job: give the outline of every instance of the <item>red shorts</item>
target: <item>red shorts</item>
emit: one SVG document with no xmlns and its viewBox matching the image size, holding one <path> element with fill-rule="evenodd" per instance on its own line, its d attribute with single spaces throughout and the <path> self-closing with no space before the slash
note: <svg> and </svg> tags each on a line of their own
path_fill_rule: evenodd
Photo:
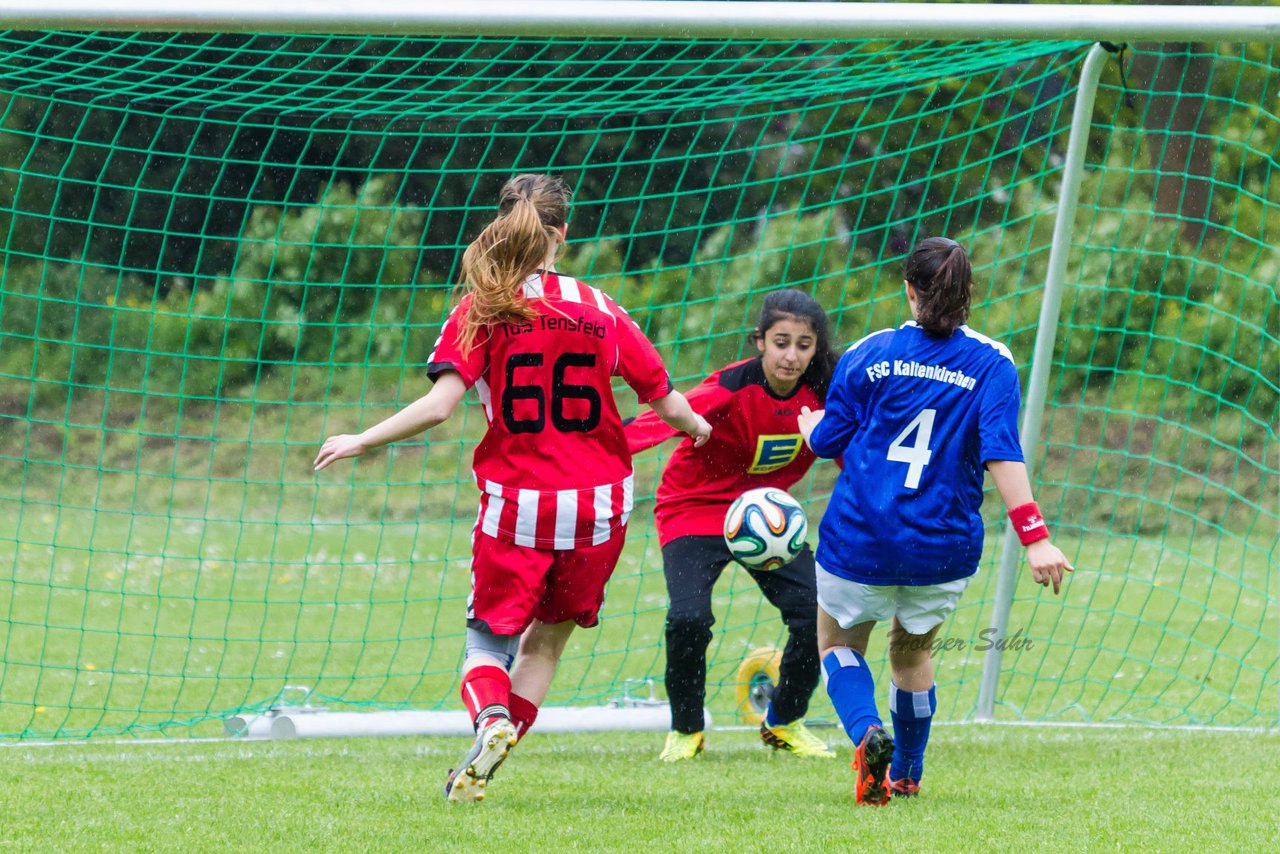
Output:
<svg viewBox="0 0 1280 854">
<path fill-rule="evenodd" d="M 604 543 L 568 550 L 551 550 L 520 546 L 490 536 L 477 529 L 473 534 L 472 589 L 468 602 L 467 618 L 469 627 L 485 629 L 497 635 L 521 634 L 534 619 L 550 624 L 574 620 L 580 627 L 596 626 L 606 584 L 618 562 L 625 540 L 625 526 Z"/>
</svg>

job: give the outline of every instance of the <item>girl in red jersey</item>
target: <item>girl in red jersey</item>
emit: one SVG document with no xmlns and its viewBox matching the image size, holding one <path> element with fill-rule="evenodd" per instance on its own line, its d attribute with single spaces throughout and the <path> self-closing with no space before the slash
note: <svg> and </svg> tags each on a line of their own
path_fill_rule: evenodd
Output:
<svg viewBox="0 0 1280 854">
<path fill-rule="evenodd" d="M 745 490 L 763 487 L 789 488 L 805 475 L 816 458 L 801 439 L 797 420 L 802 407 L 820 410 L 837 356 L 831 349 L 828 317 L 819 305 L 805 293 L 787 288 L 767 295 L 754 336 L 759 356 L 730 365 L 713 374 L 689 394 L 689 403 L 715 427 L 711 440 L 695 454 L 690 443 L 681 443 L 668 462 L 656 495 L 655 513 L 670 604 L 666 624 L 667 663 L 665 681 L 672 712 L 672 728 L 661 756 L 664 761 L 688 760 L 702 751 L 707 648 L 713 636 L 712 587 L 732 557 L 723 539 L 724 518 L 731 502 Z M 759 732 L 766 744 L 804 756 L 833 757 L 833 753 L 804 726 L 803 719 L 820 674 L 816 635 L 817 608 L 814 559 L 808 545 L 793 562 L 775 571 L 748 570 L 768 600 L 779 609 L 790 634 L 782 658 L 779 683 Z M 627 426 L 627 437 L 633 453 L 656 445 L 677 433 L 646 412 Z"/>
<path fill-rule="evenodd" d="M 429 359 L 427 374 L 435 384 L 428 394 L 361 434 L 327 437 L 315 461 L 315 469 L 436 427 L 451 415 L 467 389 L 475 387 L 489 426 L 474 454 L 473 467 L 482 497 L 473 539 L 472 580 L 461 694 L 477 732 L 473 746 L 445 783 L 445 797 L 453 802 L 482 800 L 488 780 L 534 720 L 574 625 L 595 626 L 605 587 L 620 555 L 633 494 L 630 452 L 612 391 L 611 377 L 620 375 L 664 423 L 702 445 L 712 430 L 673 386 L 656 350 L 626 313 L 601 291 L 551 269 L 566 234 L 571 192 L 560 178 L 526 174 L 513 177 L 502 188 L 498 215 L 466 249 L 462 267 L 467 291 L 449 317 Z"/>
</svg>

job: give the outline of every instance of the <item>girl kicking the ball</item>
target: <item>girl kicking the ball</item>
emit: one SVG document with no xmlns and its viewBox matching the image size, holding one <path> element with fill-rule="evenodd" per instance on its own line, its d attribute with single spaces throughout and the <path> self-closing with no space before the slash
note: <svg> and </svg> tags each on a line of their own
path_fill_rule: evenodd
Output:
<svg viewBox="0 0 1280 854">
<path fill-rule="evenodd" d="M 830 347 L 829 320 L 820 306 L 805 293 L 787 288 L 767 295 L 753 337 L 759 355 L 727 366 L 706 378 L 688 397 L 691 404 L 715 429 L 707 445 L 694 453 L 690 442 L 682 442 L 672 454 L 657 490 L 655 516 L 670 604 L 665 627 L 667 658 L 665 682 L 672 712 L 672 728 L 660 757 L 664 761 L 688 760 L 703 751 L 706 651 L 713 635 L 712 589 L 726 564 L 733 560 L 723 537 L 725 514 L 734 499 L 747 490 L 764 487 L 787 489 L 802 478 L 816 459 L 797 430 L 801 407 L 821 408 L 836 358 Z M 815 571 L 813 556 L 807 545 L 791 563 L 772 571 L 747 570 L 779 612 L 790 633 L 781 660 L 779 681 L 759 730 L 764 743 L 803 756 L 835 756 L 802 722 L 820 675 L 817 653 Z M 674 436 L 675 431 L 647 412 L 626 426 L 627 439 L 634 454 Z"/>
<path fill-rule="evenodd" d="M 571 191 L 558 177 L 526 174 L 511 178 L 502 189 L 497 216 L 466 249 L 461 266 L 467 291 L 447 320 L 425 370 L 435 386 L 428 394 L 361 434 L 329 436 L 315 460 L 315 470 L 437 426 L 451 415 L 467 390 L 475 386 L 488 426 L 474 453 L 473 469 L 482 496 L 473 541 L 461 694 L 477 732 L 473 745 L 448 776 L 443 792 L 450 802 L 482 800 L 487 782 L 516 742 L 532 724 L 574 626 L 594 627 L 608 580 L 620 555 L 632 498 L 632 466 L 610 379 L 619 375 L 664 424 L 690 435 L 692 446 L 705 443 L 711 428 L 673 388 L 657 351 L 627 314 L 602 292 L 552 268 L 566 235 Z"/>
</svg>

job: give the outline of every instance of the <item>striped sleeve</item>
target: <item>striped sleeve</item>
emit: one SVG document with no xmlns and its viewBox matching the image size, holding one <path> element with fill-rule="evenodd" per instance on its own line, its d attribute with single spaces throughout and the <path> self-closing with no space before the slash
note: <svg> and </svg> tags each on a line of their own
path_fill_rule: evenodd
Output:
<svg viewBox="0 0 1280 854">
<path fill-rule="evenodd" d="M 429 378 L 434 382 L 446 371 L 454 371 L 458 373 L 467 387 L 471 389 L 482 376 L 485 364 L 485 350 L 482 332 L 470 351 L 464 356 L 461 351 L 460 338 L 462 321 L 470 304 L 470 295 L 466 295 L 455 307 L 447 319 L 428 359 L 427 372 Z"/>
<path fill-rule="evenodd" d="M 647 410 L 624 425 L 630 453 L 636 454 L 683 433 L 668 425 L 653 410 Z M 714 412 L 727 403 L 732 396 L 732 392 L 720 385 L 720 372 L 717 371 L 685 395 L 694 411 L 711 421 Z"/>
</svg>

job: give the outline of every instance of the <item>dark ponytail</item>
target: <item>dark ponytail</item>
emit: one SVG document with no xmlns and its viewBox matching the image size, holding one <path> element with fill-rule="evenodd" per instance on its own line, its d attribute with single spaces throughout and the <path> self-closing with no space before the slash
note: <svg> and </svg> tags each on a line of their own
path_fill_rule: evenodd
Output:
<svg viewBox="0 0 1280 854">
<path fill-rule="evenodd" d="M 963 248 L 953 240 L 943 237 L 931 237 L 920 241 L 908 256 L 904 268 L 904 278 L 915 289 L 917 296 L 917 323 L 929 334 L 936 337 L 947 337 L 967 320 L 972 294 L 972 271 L 968 256 Z"/>
<path fill-rule="evenodd" d="M 771 292 L 766 296 L 754 334 L 755 340 L 763 340 L 771 327 L 781 320 L 792 319 L 807 322 L 813 331 L 815 339 L 815 354 L 800 381 L 809 386 L 824 400 L 838 356 L 831 346 L 830 324 L 827 314 L 813 298 L 801 291 L 794 289 L 783 289 Z"/>
</svg>

